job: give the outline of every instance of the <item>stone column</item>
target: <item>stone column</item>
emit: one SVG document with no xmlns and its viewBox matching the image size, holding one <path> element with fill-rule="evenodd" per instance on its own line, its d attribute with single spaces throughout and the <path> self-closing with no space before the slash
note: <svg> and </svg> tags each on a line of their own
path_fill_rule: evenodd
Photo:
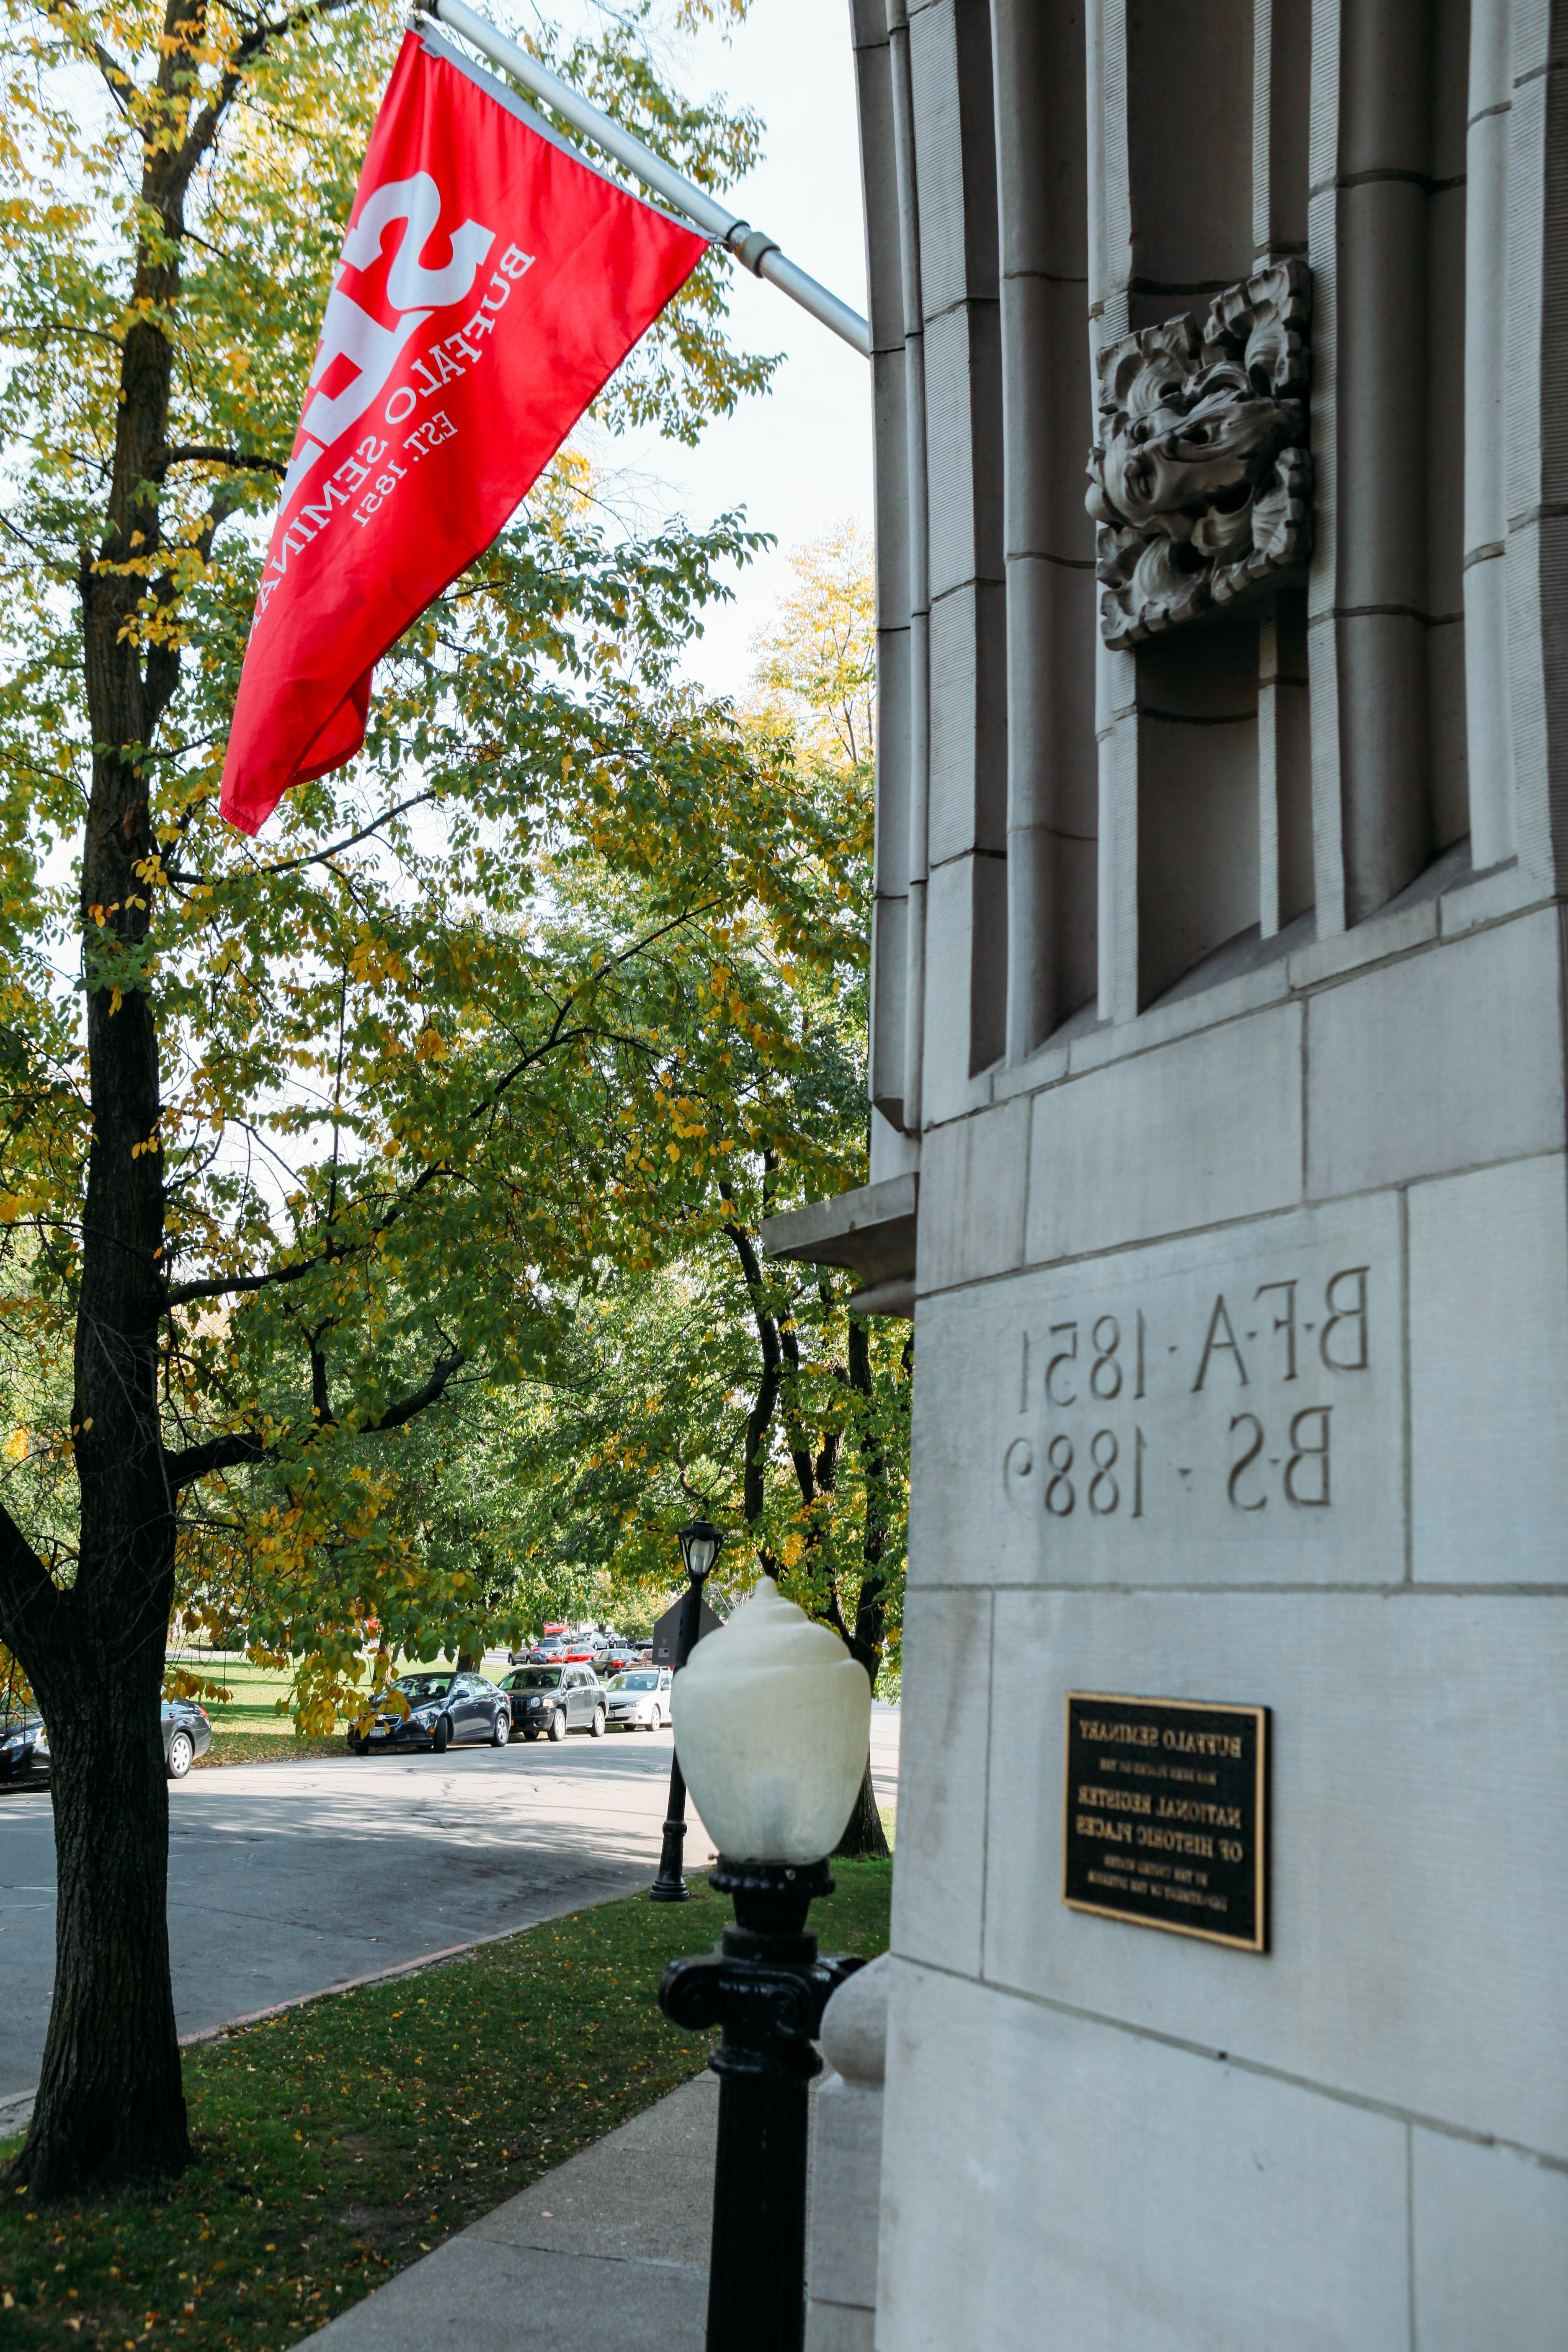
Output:
<svg viewBox="0 0 1568 2352">
<path fill-rule="evenodd" d="M 1337 165 L 1337 569 L 1334 595 L 1346 920 L 1353 925 L 1394 897 L 1421 872 L 1434 853 L 1426 670 L 1426 243 L 1430 95 L 1429 12 L 1420 0 L 1345 0 L 1341 15 Z"/>
<path fill-rule="evenodd" d="M 873 403 L 877 573 L 877 786 L 871 1000 L 870 1092 L 875 1111 L 896 1129 L 903 1127 L 908 1000 L 911 764 L 911 578 L 906 331 L 891 50 L 883 0 L 851 0 L 865 203 Z"/>
<path fill-rule="evenodd" d="M 922 1121 L 930 760 L 929 548 L 923 324 L 916 145 L 909 20 L 905 0 L 887 0 L 890 95 L 899 224 L 902 320 L 909 635 L 907 856 L 902 1108 L 902 1123 L 908 1132 L 919 1134 Z"/>
<path fill-rule="evenodd" d="M 1517 845 L 1514 806 L 1513 734 L 1508 668 L 1507 516 L 1504 474 L 1504 376 L 1507 348 L 1507 255 L 1508 156 L 1511 100 L 1510 0 L 1471 0 L 1467 172 L 1464 509 L 1464 583 L 1468 754 L 1472 863 L 1481 870 L 1511 856 Z"/>
<path fill-rule="evenodd" d="M 813 2099 L 812 2181 L 807 2263 L 807 2313 L 805 2352 L 873 2352 L 877 2287 L 887 2013 L 887 1955 L 854 1975 L 833 1995 L 824 2014 L 820 2044 L 829 2067 Z"/>
<path fill-rule="evenodd" d="M 1084 504 L 1083 434 L 1091 405 L 1085 320 L 1087 296 L 1082 16 L 1070 0 L 991 0 L 996 102 L 1007 604 L 1008 1061 L 1021 1062 L 1095 992 L 1096 810 L 1093 701 L 1093 534 Z"/>
</svg>

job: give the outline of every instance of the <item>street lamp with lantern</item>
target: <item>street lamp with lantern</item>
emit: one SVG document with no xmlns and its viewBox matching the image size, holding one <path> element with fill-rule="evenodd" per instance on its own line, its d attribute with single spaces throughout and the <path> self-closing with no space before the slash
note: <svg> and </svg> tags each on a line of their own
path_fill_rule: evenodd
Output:
<svg viewBox="0 0 1568 2352">
<path fill-rule="evenodd" d="M 689 1588 L 681 1601 L 673 1663 L 677 1674 L 685 1666 L 700 1637 L 704 1584 L 715 1563 L 724 1538 L 721 1530 L 708 1520 L 699 1520 L 680 1529 L 678 1534 Z M 672 1761 L 667 1816 L 663 1829 L 659 1870 L 649 1892 L 651 1900 L 676 1903 L 690 1899 L 682 1870 L 685 1822 L 686 1785 L 678 1751 Z"/>
<path fill-rule="evenodd" d="M 709 2060 L 721 2083 L 706 2352 L 800 2352 L 805 2328 L 805 2256 L 808 2084 L 823 2063 L 814 2046 L 827 1999 L 861 1961 L 845 1955 L 822 1958 L 805 1923 L 811 1900 L 833 1889 L 826 1859 L 844 1831 L 860 1788 L 868 1749 L 870 1688 L 868 1676 L 835 1633 L 810 1621 L 765 1578 L 721 1630 L 706 1638 L 691 1657 L 672 1695 L 677 1760 L 721 1854 L 709 1884 L 733 1897 L 734 1919 L 716 1951 L 671 1963 L 658 1994 L 666 2016 L 689 2030 L 721 2026 L 723 2038 Z"/>
</svg>

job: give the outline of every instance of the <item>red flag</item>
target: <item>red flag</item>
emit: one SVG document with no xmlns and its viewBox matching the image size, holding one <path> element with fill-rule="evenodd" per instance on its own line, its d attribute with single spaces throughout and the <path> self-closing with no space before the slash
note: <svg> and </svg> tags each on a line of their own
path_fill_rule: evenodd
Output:
<svg viewBox="0 0 1568 2352">
<path fill-rule="evenodd" d="M 363 740 L 374 664 L 423 609 L 493 540 L 588 404 L 703 255 L 707 241 L 613 184 L 557 141 L 509 90 L 467 65 L 434 33 L 406 37 L 367 150 L 262 577 L 230 733 L 219 805 L 229 822 L 253 835 L 290 785 L 328 772 L 353 757 Z"/>
</svg>

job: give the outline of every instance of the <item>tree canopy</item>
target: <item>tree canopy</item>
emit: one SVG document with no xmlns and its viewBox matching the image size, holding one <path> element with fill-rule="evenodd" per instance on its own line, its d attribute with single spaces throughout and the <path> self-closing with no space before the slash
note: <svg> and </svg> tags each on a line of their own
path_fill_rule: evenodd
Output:
<svg viewBox="0 0 1568 2352">
<path fill-rule="evenodd" d="M 419 1523 L 399 1475 L 427 1413 L 561 1358 L 581 1300 L 688 1245 L 737 1161 L 828 1185 L 847 1165 L 813 1107 L 839 1079 L 800 1020 L 800 974 L 832 1002 L 864 964 L 859 910 L 841 861 L 865 848 L 864 796 L 818 793 L 784 733 L 750 726 L 682 681 L 680 650 L 753 536 L 739 517 L 637 534 L 618 527 L 570 460 L 381 666 L 365 754 L 351 770 L 294 792 L 258 843 L 218 822 L 216 788 L 271 499 L 286 459 L 355 172 L 400 26 L 390 7 L 324 1 L 278 15 L 200 0 L 42 10 L 9 0 L 0 49 L 1 427 L 9 458 L 0 607 L 0 1330 L 19 1402 L 0 1506 L 0 1628 L 51 1720 L 60 1859 L 58 1972 L 42 2087 L 21 2169 L 39 2194 L 185 2158 L 163 1916 L 166 1813 L 155 1706 L 174 1597 L 310 1661 L 308 1705 L 332 1710 L 351 1696 L 366 1614 L 410 1647 L 479 1610 L 473 1559 Z M 707 261 L 609 398 L 609 412 L 689 434 L 767 375 L 724 334 L 724 260 Z M 754 122 L 676 96 L 655 68 L 647 7 L 609 14 L 598 44 L 563 52 L 567 69 L 693 176 L 721 185 L 752 152 Z"/>
</svg>

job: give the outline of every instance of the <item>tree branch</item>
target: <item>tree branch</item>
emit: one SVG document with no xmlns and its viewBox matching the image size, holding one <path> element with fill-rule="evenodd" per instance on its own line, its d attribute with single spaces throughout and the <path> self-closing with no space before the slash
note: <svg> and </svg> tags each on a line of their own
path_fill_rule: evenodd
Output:
<svg viewBox="0 0 1568 2352">
<path fill-rule="evenodd" d="M 238 1431 L 226 1433 L 175 1454 L 164 1453 L 164 1475 L 172 1493 L 220 1470 L 258 1464 L 275 1457 L 277 1449 L 253 1432 Z M 358 1426 L 352 1433 L 357 1435 L 388 1433 L 403 1426 L 439 1401 L 467 1359 L 464 1351 L 455 1350 L 438 1359 L 427 1381 L 389 1407 L 379 1418 Z M 4 1608 L 4 1554 L 0 1548 L 0 1612 Z"/>
<path fill-rule="evenodd" d="M 19 1652 L 27 1645 L 27 1636 L 46 1612 L 59 1607 L 63 1598 L 37 1553 L 8 1512 L 0 1504 L 0 1635 L 9 1649 Z"/>
<path fill-rule="evenodd" d="M 240 84 L 245 68 L 270 44 L 282 39 L 300 26 L 352 4 L 350 0 L 307 0 L 307 4 L 274 21 L 261 20 L 241 39 L 233 51 L 216 94 L 194 123 L 177 156 L 174 160 L 170 178 L 183 191 L 196 165 L 215 141 L 219 125 Z"/>
<path fill-rule="evenodd" d="M 851 1315 L 848 1319 L 848 1362 L 850 1385 L 863 1402 L 858 1434 L 865 1484 L 865 1513 L 862 1543 L 862 1568 L 853 1634 L 847 1637 L 850 1648 L 876 1684 L 886 1632 L 888 1580 L 882 1561 L 889 1517 L 886 1458 L 881 1437 L 874 1420 L 875 1396 L 868 1333 L 864 1318 Z"/>
<path fill-rule="evenodd" d="M 150 478 L 161 481 L 171 466 L 187 462 L 206 462 L 225 465 L 232 468 L 268 471 L 280 478 L 287 474 L 287 464 L 271 457 L 206 446 L 183 446 L 172 447 L 162 444 L 151 453 L 148 470 Z"/>
<path fill-rule="evenodd" d="M 367 1240 L 327 1248 L 310 1259 L 252 1275 L 213 1278 L 171 1286 L 164 1296 L 165 1310 L 201 1300 L 252 1294 L 271 1286 L 295 1282 L 325 1265 L 340 1262 L 386 1234 L 409 1204 L 452 1168 L 449 1160 L 426 1166 Z M 567 1015 L 592 981 L 568 990 L 542 1041 L 521 1055 L 467 1116 L 470 1129 L 491 1116 L 511 1086 L 551 1052 L 599 1033 L 585 1026 L 566 1028 Z M 605 963 L 592 980 L 620 967 L 720 902 L 714 899 L 672 919 Z M 622 1038 L 627 1045 L 642 1042 Z"/>
<path fill-rule="evenodd" d="M 467 1360 L 465 1351 L 455 1350 L 438 1360 L 427 1381 L 384 1412 L 379 1420 L 365 1425 L 361 1433 L 389 1432 L 405 1425 L 421 1412 L 440 1401 L 452 1379 Z"/>
<path fill-rule="evenodd" d="M 75 47 L 96 63 L 114 101 L 122 114 L 129 114 L 127 94 L 134 86 L 132 76 L 100 41 L 82 28 L 78 14 L 74 9 L 59 5 L 59 0 L 46 0 L 46 13 L 55 20 Z"/>
<path fill-rule="evenodd" d="M 265 1440 L 254 1432 L 236 1431 L 174 1453 L 164 1452 L 164 1476 L 172 1494 L 219 1470 L 259 1463 L 268 1459 L 271 1450 Z"/>
<path fill-rule="evenodd" d="M 426 791 L 412 796 L 378 815 L 355 834 L 323 849 L 305 854 L 294 858 L 249 869 L 252 878 L 264 878 L 294 871 L 316 863 L 327 863 L 369 837 L 397 816 L 437 797 L 433 792 Z"/>
<path fill-rule="evenodd" d="M 313 1415 L 318 1427 L 334 1426 L 336 1419 L 331 1403 L 325 1355 L 319 1344 L 322 1332 L 311 1336 L 310 1342 Z"/>
<path fill-rule="evenodd" d="M 743 1518 L 749 1526 L 761 1516 L 765 1497 L 765 1466 L 763 1449 L 783 1381 L 784 1360 L 777 1324 L 766 1308 L 762 1269 L 749 1234 L 732 1215 L 726 1219 L 723 1228 L 739 1258 L 756 1327 L 763 1362 L 762 1377 L 746 1425 L 743 1463 Z M 732 1186 L 721 1181 L 720 1192 L 726 1204 L 732 1204 Z"/>
</svg>

